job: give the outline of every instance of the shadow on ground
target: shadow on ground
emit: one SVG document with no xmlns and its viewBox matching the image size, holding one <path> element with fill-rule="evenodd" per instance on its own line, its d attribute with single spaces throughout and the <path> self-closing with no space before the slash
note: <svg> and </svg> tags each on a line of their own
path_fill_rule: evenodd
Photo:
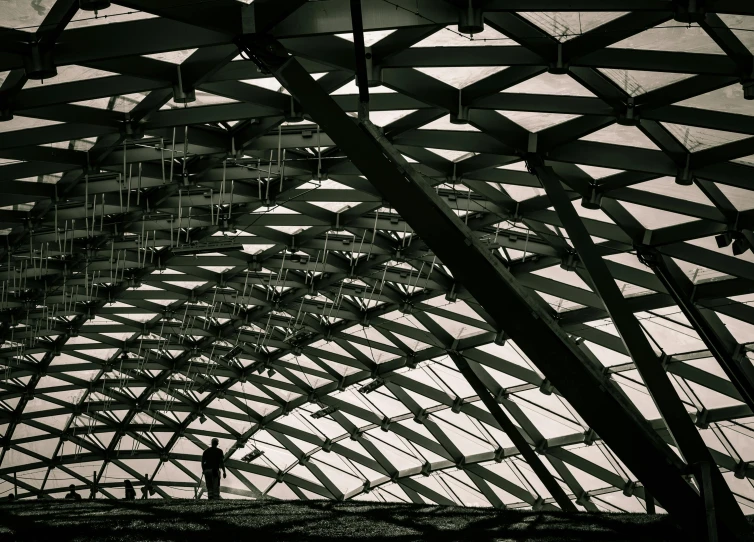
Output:
<svg viewBox="0 0 754 542">
<path fill-rule="evenodd" d="M 47 542 L 78 541 L 188 541 L 217 542 L 267 540 L 274 542 L 300 540 L 328 542 L 359 540 L 366 542 L 430 540 L 440 542 L 451 541 L 500 542 L 504 541 L 527 542 L 672 542 L 683 538 L 668 517 L 631 514 L 563 514 L 559 513 L 391 504 L 337 503 L 328 501 L 290 502 L 264 501 L 152 501 L 86 501 L 77 503 L 61 501 L 24 501 L 0 505 L 0 541 L 38 541 Z"/>
</svg>

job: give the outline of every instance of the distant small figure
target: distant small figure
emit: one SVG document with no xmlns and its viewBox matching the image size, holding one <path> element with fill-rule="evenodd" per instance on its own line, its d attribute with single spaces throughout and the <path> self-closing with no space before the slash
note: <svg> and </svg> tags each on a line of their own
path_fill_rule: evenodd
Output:
<svg viewBox="0 0 754 542">
<path fill-rule="evenodd" d="M 124 484 L 125 486 L 125 500 L 135 500 L 136 498 L 136 492 L 130 480 L 125 480 Z"/>
<path fill-rule="evenodd" d="M 220 499 L 220 470 L 223 470 L 223 479 L 227 476 L 224 464 L 224 452 L 218 448 L 219 442 L 217 438 L 213 438 L 211 442 L 211 448 L 206 449 L 202 456 L 202 467 L 208 493 L 208 500 Z"/>
<path fill-rule="evenodd" d="M 149 498 L 150 496 L 154 496 L 156 492 L 156 488 L 152 484 L 149 477 L 149 474 L 145 474 L 144 477 L 145 484 L 140 489 L 142 495 L 141 499 L 145 500 Z"/>
<path fill-rule="evenodd" d="M 69 493 L 65 495 L 65 499 L 70 500 L 82 500 L 82 499 L 81 495 L 76 492 L 75 489 L 75 485 L 71 484 L 69 487 Z"/>
<path fill-rule="evenodd" d="M 15 495 L 12 493 L 10 493 L 7 497 L 8 501 L 13 502 L 15 499 Z"/>
</svg>

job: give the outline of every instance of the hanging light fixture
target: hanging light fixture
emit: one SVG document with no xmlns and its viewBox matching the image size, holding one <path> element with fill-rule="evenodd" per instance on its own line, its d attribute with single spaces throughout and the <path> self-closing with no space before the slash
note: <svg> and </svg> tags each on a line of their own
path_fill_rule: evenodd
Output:
<svg viewBox="0 0 754 542">
<path fill-rule="evenodd" d="M 177 81 L 173 86 L 173 102 L 178 103 L 187 104 L 196 101 L 196 97 L 195 90 L 187 85 L 185 85 L 182 79 L 181 66 L 179 63 L 176 67 L 177 71 Z"/>
<path fill-rule="evenodd" d="M 29 53 L 24 56 L 24 66 L 26 77 L 32 80 L 42 80 L 49 79 L 56 76 L 57 72 L 53 57 L 53 53 L 51 48 L 41 46 L 38 42 L 29 44 Z"/>
<path fill-rule="evenodd" d="M 723 248 L 732 245 L 732 252 L 734 256 L 739 256 L 751 248 L 747 240 L 739 231 L 734 230 L 730 230 L 715 236 L 715 240 L 718 248 Z"/>
<path fill-rule="evenodd" d="M 718 248 L 723 248 L 729 246 L 733 242 L 734 238 L 732 231 L 727 231 L 714 237 Z"/>
<path fill-rule="evenodd" d="M 616 120 L 619 125 L 628 126 L 636 126 L 639 122 L 639 117 L 636 111 L 635 105 L 635 101 L 633 97 L 629 97 L 626 102 L 626 106 L 624 111 L 619 114 Z"/>
<path fill-rule="evenodd" d="M 315 419 L 319 419 L 327 416 L 337 411 L 337 408 L 334 406 L 329 406 L 311 414 L 311 417 Z"/>
<path fill-rule="evenodd" d="M 602 196 L 601 194 L 597 192 L 596 186 L 592 185 L 588 196 L 582 198 L 581 203 L 582 207 L 592 210 L 599 210 L 600 208 Z"/>
<path fill-rule="evenodd" d="M 477 34 L 484 31 L 483 13 L 481 8 L 473 6 L 473 0 L 468 0 L 467 8 L 461 8 L 459 12 L 459 17 L 458 32 L 465 34 Z"/>
<path fill-rule="evenodd" d="M 110 7 L 111 3 L 109 0 L 79 0 L 79 9 L 86 11 L 98 11 L 106 9 Z"/>
<path fill-rule="evenodd" d="M 683 169 L 679 169 L 675 181 L 675 183 L 682 186 L 689 186 L 693 185 L 693 176 L 690 170 L 690 158 L 691 154 L 689 152 L 686 157 L 686 161 L 685 165 Z"/>
<path fill-rule="evenodd" d="M 742 82 L 743 93 L 744 95 L 744 99 L 749 100 L 754 100 L 754 79 L 747 79 Z"/>
<path fill-rule="evenodd" d="M 451 124 L 462 125 L 469 124 L 469 109 L 468 105 L 464 105 L 463 102 L 462 89 L 458 89 L 458 108 L 456 112 L 450 112 L 449 120 Z M 454 181 L 456 180 L 455 167 L 456 164 L 454 162 Z"/>
<path fill-rule="evenodd" d="M 245 455 L 241 458 L 242 461 L 248 463 L 253 461 L 263 455 L 264 455 L 265 452 L 261 450 L 255 448 L 255 449 Z"/>
<path fill-rule="evenodd" d="M 1 96 L 0 97 L 0 122 L 9 121 L 13 119 L 13 112 L 7 99 Z"/>
<path fill-rule="evenodd" d="M 705 17 L 705 13 L 704 2 L 700 0 L 681 0 L 673 3 L 674 5 L 674 20 L 681 23 L 690 24 L 694 23 L 698 24 L 704 21 Z"/>
<path fill-rule="evenodd" d="M 732 248 L 733 255 L 736 256 L 740 255 L 746 252 L 750 248 L 748 243 L 743 236 L 739 236 L 733 241 Z"/>
<path fill-rule="evenodd" d="M 384 380 L 380 378 L 376 378 L 376 379 L 362 387 L 359 390 L 360 393 L 365 394 L 371 393 L 385 384 Z"/>
</svg>

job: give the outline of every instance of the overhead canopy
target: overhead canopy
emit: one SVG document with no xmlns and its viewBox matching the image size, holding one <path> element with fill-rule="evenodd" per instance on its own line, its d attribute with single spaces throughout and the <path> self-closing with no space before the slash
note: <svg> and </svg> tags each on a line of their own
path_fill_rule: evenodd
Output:
<svg viewBox="0 0 754 542">
<path fill-rule="evenodd" d="M 214 436 L 228 455 L 226 497 L 322 498 L 541 508 L 558 503 L 458 369 L 452 356 L 461 354 L 539 455 L 550 473 L 580 509 L 644 511 L 644 487 L 530 358 L 469 292 L 356 166 L 305 108 L 236 46 L 240 35 L 269 33 L 293 55 L 346 112 L 355 117 L 359 104 L 350 4 L 343 0 L 174 3 L 128 0 L 95 12 L 80 10 L 73 0 L 10 3 L 0 18 L 0 205 L 0 437 L 0 495 L 17 483 L 20 495 L 61 495 L 71 483 L 103 494 L 120 498 L 126 477 L 164 497 L 194 497 L 201 473 L 198 458 Z M 754 342 L 753 123 L 754 6 L 720 1 L 704 13 L 665 1 L 595 2 L 457 2 L 430 0 L 362 0 L 370 119 L 523 288 L 619 387 L 664 440 L 675 444 L 570 236 L 574 225 L 554 204 L 528 160 L 535 154 L 557 175 L 590 239 L 642 329 L 743 510 L 754 509 L 750 347 Z"/>
</svg>

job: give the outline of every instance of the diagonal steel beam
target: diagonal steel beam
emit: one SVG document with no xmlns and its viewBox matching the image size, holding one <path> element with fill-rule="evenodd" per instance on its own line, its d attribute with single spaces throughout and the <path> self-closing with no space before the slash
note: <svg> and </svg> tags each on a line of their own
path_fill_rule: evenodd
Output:
<svg viewBox="0 0 754 542">
<path fill-rule="evenodd" d="M 76 14 L 79 8 L 77 0 L 57 0 L 53 5 L 36 32 L 36 41 L 41 45 L 47 47 L 53 47 L 58 38 L 63 34 L 65 28 Z"/>
<path fill-rule="evenodd" d="M 449 350 L 448 354 L 463 375 L 503 430 L 526 460 L 529 465 L 556 501 L 563 511 L 576 512 L 577 508 L 567 496 L 563 489 L 548 470 L 537 454 L 528 444 L 522 434 L 495 399 L 465 358 L 456 351 Z"/>
<path fill-rule="evenodd" d="M 723 324 L 713 309 L 697 307 L 693 299 L 693 285 L 689 279 L 680 269 L 673 259 L 653 249 L 645 258 L 668 291 L 725 372 L 740 394 L 745 403 L 754 411 L 754 370 L 744 351 Z"/>
<path fill-rule="evenodd" d="M 241 43 L 305 107 L 369 180 L 407 221 L 468 290 L 570 402 L 583 418 L 608 444 L 682 526 L 692 534 L 702 528 L 703 504 L 698 494 L 685 480 L 679 460 L 630 403 L 622 397 L 614 382 L 608 380 L 577 346 L 518 284 L 507 269 L 483 246 L 475 240 L 471 232 L 451 210 L 441 202 L 432 188 L 385 139 L 373 125 L 354 121 L 323 91 L 300 64 L 275 42 L 257 37 L 248 37 Z"/>
<path fill-rule="evenodd" d="M 535 161 L 532 165 L 565 227 L 571 240 L 588 272 L 595 289 L 599 294 L 625 345 L 680 451 L 690 466 L 703 463 L 716 466 L 708 448 L 690 418 L 637 319 L 628 307 L 621 292 L 580 219 L 558 177 L 550 167 Z M 740 540 L 751 539 L 751 532 L 739 506 L 718 469 L 711 469 L 717 514 L 733 539 Z M 702 480 L 697 478 L 697 483 L 701 488 Z"/>
</svg>

